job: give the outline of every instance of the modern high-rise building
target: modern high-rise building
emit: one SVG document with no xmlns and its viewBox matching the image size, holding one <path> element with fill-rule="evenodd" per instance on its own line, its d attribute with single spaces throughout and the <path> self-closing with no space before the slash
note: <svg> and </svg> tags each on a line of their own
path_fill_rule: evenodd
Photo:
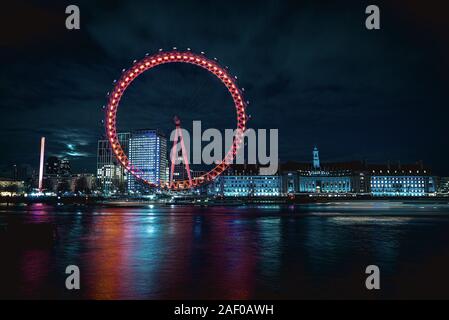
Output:
<svg viewBox="0 0 449 320">
<path fill-rule="evenodd" d="M 132 132 L 129 141 L 129 148 L 128 157 L 131 165 L 135 167 L 141 177 L 155 184 L 168 181 L 167 170 L 167 137 L 158 130 L 143 129 Z M 140 181 L 133 176 L 130 175 L 128 181 L 128 192 L 131 194 L 142 193 L 148 190 Z"/>
<path fill-rule="evenodd" d="M 123 194 L 127 192 L 127 178 L 128 176 L 126 171 L 117 161 L 111 150 L 109 141 L 105 139 L 98 140 L 97 159 L 97 174 L 98 186 L 102 193 L 106 196 L 117 194 Z M 125 153 L 129 153 L 129 147 L 130 133 L 118 133 L 117 135 L 120 144 Z"/>
</svg>

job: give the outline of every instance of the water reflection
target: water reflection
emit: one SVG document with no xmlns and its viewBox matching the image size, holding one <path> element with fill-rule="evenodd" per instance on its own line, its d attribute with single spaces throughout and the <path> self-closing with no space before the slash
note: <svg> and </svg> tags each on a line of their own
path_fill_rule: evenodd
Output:
<svg viewBox="0 0 449 320">
<path fill-rule="evenodd" d="M 166 207 L 150 206 L 142 208 L 67 207 L 35 206 L 1 209 L 0 224 L 8 224 L 13 218 L 31 222 L 49 222 L 57 225 L 59 240 L 48 248 L 17 247 L 7 244 L 1 244 L 3 262 L 0 267 L 1 281 L 4 285 L 0 291 L 1 297 L 117 299 L 185 299 L 192 298 L 215 299 L 286 298 L 325 298 L 370 297 L 364 287 L 364 269 L 369 264 L 380 265 L 384 279 L 401 279 L 388 282 L 379 297 L 391 297 L 409 294 L 424 295 L 440 294 L 439 288 L 448 283 L 445 271 L 449 265 L 449 221 L 447 208 L 430 208 L 439 212 L 440 217 L 402 216 L 384 216 L 385 210 L 369 216 L 357 205 L 360 214 L 345 213 L 340 204 L 333 210 L 320 206 L 318 210 L 278 206 L 244 207 Z M 79 265 L 81 272 L 81 291 L 69 293 L 64 287 L 65 269 L 68 264 Z M 423 272 L 430 269 L 436 256 L 439 264 L 432 274 L 425 277 L 433 284 L 426 292 L 414 287 L 408 282 L 423 276 Z M 407 206 L 407 210 L 415 210 L 422 213 L 423 208 Z M 407 285 L 407 292 L 400 291 Z M 322 217 L 323 212 L 332 213 Z M 390 205 L 387 213 L 392 214 Z"/>
</svg>

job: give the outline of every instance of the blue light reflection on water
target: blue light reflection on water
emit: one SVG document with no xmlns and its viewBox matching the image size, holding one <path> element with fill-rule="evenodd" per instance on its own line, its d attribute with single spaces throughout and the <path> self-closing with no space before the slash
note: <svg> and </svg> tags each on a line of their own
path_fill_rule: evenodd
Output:
<svg viewBox="0 0 449 320">
<path fill-rule="evenodd" d="M 339 203 L 327 205 L 309 206 L 303 208 L 273 205 L 254 207 L 239 206 L 231 207 L 145 207 L 141 208 L 67 207 L 36 206 L 0 209 L 0 224 L 8 223 L 12 219 L 55 223 L 60 237 L 55 245 L 49 248 L 18 248 L 2 245 L 3 258 L 1 268 L 2 297 L 38 298 L 43 297 L 112 299 L 213 298 L 227 299 L 270 298 L 411 297 L 449 297 L 444 288 L 448 283 L 446 271 L 449 266 L 449 208 L 441 205 L 424 207 L 386 203 L 373 205 L 361 203 L 348 208 Z M 364 269 L 369 264 L 378 264 L 382 269 L 383 291 L 375 294 L 364 289 Z M 82 289 L 78 292 L 69 292 L 64 289 L 65 267 L 70 264 L 78 265 L 81 271 Z"/>
</svg>

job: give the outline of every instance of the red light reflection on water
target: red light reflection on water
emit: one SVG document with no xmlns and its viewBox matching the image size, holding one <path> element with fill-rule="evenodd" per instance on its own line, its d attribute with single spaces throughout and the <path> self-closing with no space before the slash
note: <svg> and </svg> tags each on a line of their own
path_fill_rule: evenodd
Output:
<svg viewBox="0 0 449 320">
<path fill-rule="evenodd" d="M 195 215 L 190 212 L 183 214 L 166 212 L 155 215 L 142 215 L 142 211 L 138 212 L 128 208 L 116 208 L 95 217 L 87 241 L 87 254 L 83 257 L 84 269 L 87 274 L 86 294 L 88 298 L 101 299 L 124 299 L 137 297 L 156 298 L 175 298 L 199 297 L 209 299 L 215 298 L 244 299 L 250 298 L 254 292 L 254 276 L 256 265 L 254 247 L 248 239 L 236 237 L 242 227 L 232 223 L 229 218 L 211 219 Z M 188 212 L 198 208 L 186 208 Z"/>
</svg>

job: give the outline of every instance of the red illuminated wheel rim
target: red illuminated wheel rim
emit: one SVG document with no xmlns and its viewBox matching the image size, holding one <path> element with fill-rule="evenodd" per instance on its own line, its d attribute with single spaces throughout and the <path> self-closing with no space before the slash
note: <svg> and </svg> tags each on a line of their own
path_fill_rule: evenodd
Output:
<svg viewBox="0 0 449 320">
<path fill-rule="evenodd" d="M 243 98 L 242 92 L 238 87 L 235 80 L 226 69 L 222 67 L 214 60 L 208 59 L 204 55 L 186 51 L 184 52 L 175 50 L 168 52 L 162 52 L 146 57 L 139 61 L 135 62 L 133 66 L 124 72 L 121 77 L 116 83 L 109 97 L 106 112 L 105 124 L 107 137 L 114 155 L 120 164 L 129 172 L 138 179 L 152 187 L 170 188 L 176 190 L 186 189 L 199 186 L 203 184 L 211 181 L 227 169 L 234 160 L 242 142 L 247 120 L 246 111 L 246 104 Z M 237 123 L 237 128 L 232 145 L 221 162 L 216 165 L 213 169 L 199 177 L 192 178 L 191 183 L 189 180 L 171 181 L 162 181 L 159 185 L 149 181 L 143 177 L 139 169 L 132 165 L 119 142 L 116 127 L 117 112 L 121 98 L 130 84 L 141 74 L 148 70 L 160 65 L 168 63 L 186 63 L 195 65 L 207 70 L 216 76 L 224 84 L 231 95 L 235 106 Z"/>
</svg>

